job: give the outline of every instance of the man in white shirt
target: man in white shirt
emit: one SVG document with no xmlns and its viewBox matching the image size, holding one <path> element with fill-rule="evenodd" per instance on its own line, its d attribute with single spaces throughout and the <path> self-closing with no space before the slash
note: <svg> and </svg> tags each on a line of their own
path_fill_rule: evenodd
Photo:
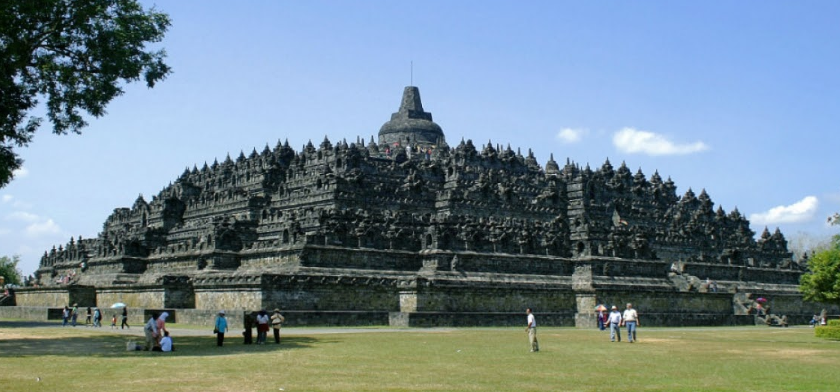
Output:
<svg viewBox="0 0 840 392">
<path fill-rule="evenodd" d="M 623 321 L 627 326 L 628 339 L 631 344 L 636 340 L 636 327 L 640 325 L 637 312 L 632 307 L 632 303 L 627 303 L 626 308 L 623 315 Z"/>
<path fill-rule="evenodd" d="M 528 326 L 525 328 L 528 333 L 529 341 L 531 349 L 530 352 L 535 352 L 539 351 L 539 347 L 536 335 L 536 321 L 531 308 L 526 308 Z"/>
<path fill-rule="evenodd" d="M 615 305 L 612 305 L 610 313 L 607 320 L 610 330 L 610 336 L 611 342 L 615 342 L 616 338 L 620 343 L 621 339 L 620 330 L 620 325 L 622 320 L 622 316 Z"/>
</svg>

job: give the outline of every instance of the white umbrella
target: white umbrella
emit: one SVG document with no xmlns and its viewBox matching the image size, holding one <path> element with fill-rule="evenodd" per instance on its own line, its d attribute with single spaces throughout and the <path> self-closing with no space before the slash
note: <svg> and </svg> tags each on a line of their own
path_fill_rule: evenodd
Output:
<svg viewBox="0 0 840 392">
<path fill-rule="evenodd" d="M 111 308 L 123 308 L 127 306 L 125 304 L 121 302 L 118 302 L 111 305 Z"/>
</svg>

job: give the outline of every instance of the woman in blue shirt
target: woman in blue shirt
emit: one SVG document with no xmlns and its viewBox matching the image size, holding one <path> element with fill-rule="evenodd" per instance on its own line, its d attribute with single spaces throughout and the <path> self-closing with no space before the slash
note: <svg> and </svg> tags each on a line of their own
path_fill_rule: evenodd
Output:
<svg viewBox="0 0 840 392">
<path fill-rule="evenodd" d="M 215 329 L 217 336 L 217 346 L 222 347 L 223 345 L 225 331 L 227 333 L 228 329 L 227 321 L 225 317 L 225 311 L 221 310 L 218 315 L 215 322 Z"/>
</svg>

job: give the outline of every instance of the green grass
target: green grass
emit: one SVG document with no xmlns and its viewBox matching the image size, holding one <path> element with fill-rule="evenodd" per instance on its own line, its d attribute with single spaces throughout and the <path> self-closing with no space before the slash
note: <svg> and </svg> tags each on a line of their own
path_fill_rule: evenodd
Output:
<svg viewBox="0 0 840 392">
<path fill-rule="evenodd" d="M 439 391 L 562 391 L 638 390 L 652 391 L 834 391 L 840 383 L 840 342 L 818 339 L 811 328 L 724 327 L 720 328 L 640 328 L 638 343 L 610 343 L 607 332 L 566 328 L 545 328 L 539 329 L 540 353 L 529 353 L 525 328 L 481 328 L 440 331 L 415 331 L 324 334 L 306 333 L 307 329 L 294 329 L 294 336 L 284 336 L 282 345 L 244 346 L 239 335 L 231 332 L 224 348 L 215 347 L 213 335 L 175 337 L 176 353 L 126 352 L 127 337 L 110 333 L 107 327 L 100 330 L 81 328 L 7 327 L 0 327 L 0 383 L 3 391 L 250 391 L 385 390 L 408 391 L 434 390 Z"/>
</svg>

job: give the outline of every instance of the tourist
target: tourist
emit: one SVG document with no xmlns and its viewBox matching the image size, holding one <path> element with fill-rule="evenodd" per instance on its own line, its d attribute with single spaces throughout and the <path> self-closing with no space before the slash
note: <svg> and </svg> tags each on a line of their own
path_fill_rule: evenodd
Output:
<svg viewBox="0 0 840 392">
<path fill-rule="evenodd" d="M 283 316 L 281 315 L 280 310 L 277 308 L 275 308 L 273 314 L 271 317 L 271 325 L 273 329 L 275 343 L 278 344 L 280 343 L 280 329 L 282 324 L 285 320 Z"/>
<path fill-rule="evenodd" d="M 621 333 L 620 329 L 622 318 L 621 313 L 617 310 L 617 306 L 613 305 L 609 314 L 607 320 L 610 330 L 610 338 L 611 342 L 616 342 L 616 338 L 619 343 L 621 340 Z"/>
<path fill-rule="evenodd" d="M 102 315 L 101 311 L 97 308 L 94 308 L 93 321 L 93 326 L 96 327 L 101 327 L 101 323 Z"/>
<path fill-rule="evenodd" d="M 165 327 L 166 321 L 166 319 L 169 315 L 169 313 L 164 311 L 160 315 L 157 320 L 156 325 L 157 323 L 157 332 L 158 330 L 157 336 L 159 340 L 163 338 L 165 332 L 167 331 Z M 160 341 L 157 343 L 160 344 Z"/>
<path fill-rule="evenodd" d="M 531 308 L 526 308 L 527 320 L 527 324 L 526 331 L 528 335 L 530 347 L 530 352 L 539 352 L 539 346 L 538 341 L 536 335 L 536 330 L 537 324 Z"/>
<path fill-rule="evenodd" d="M 87 307 L 86 314 L 85 326 L 91 326 L 92 324 L 92 309 L 91 307 Z"/>
<path fill-rule="evenodd" d="M 152 350 L 155 346 L 157 342 L 158 331 L 157 328 L 157 322 L 158 314 L 154 312 L 147 322 L 144 327 L 144 331 L 146 342 L 145 350 L 148 351 Z"/>
<path fill-rule="evenodd" d="M 638 319 L 638 315 L 635 309 L 633 309 L 631 303 L 627 303 L 626 308 L 623 315 L 623 322 L 627 327 L 628 341 L 632 344 L 636 339 L 636 329 L 640 324 Z"/>
<path fill-rule="evenodd" d="M 214 331 L 217 336 L 217 346 L 222 347 L 224 340 L 224 335 L 228 330 L 228 326 L 227 321 L 225 317 L 225 311 L 221 310 L 218 315 L 215 321 L 215 326 Z"/>
<path fill-rule="evenodd" d="M 168 331 L 164 331 L 164 335 L 161 339 L 160 346 L 162 352 L 169 352 L 173 351 L 173 349 L 172 340 Z"/>
<path fill-rule="evenodd" d="M 77 303 L 74 303 L 72 308 L 71 311 L 71 323 L 73 327 L 75 327 L 77 322 L 78 312 L 78 307 Z"/>
<path fill-rule="evenodd" d="M 70 310 L 68 306 L 65 306 L 62 312 L 62 316 L 63 322 L 62 326 L 66 326 L 70 317 Z"/>
<path fill-rule="evenodd" d="M 243 334 L 244 340 L 244 344 L 249 344 L 247 345 L 253 344 L 253 329 L 255 322 L 254 312 L 248 312 L 244 314 L 243 320 L 244 328 Z"/>
<path fill-rule="evenodd" d="M 127 311 L 127 307 L 123 307 L 121 329 L 130 328 L 127 321 L 128 317 Z"/>
<path fill-rule="evenodd" d="M 116 328 L 117 315 L 115 314 L 113 314 L 112 319 L 111 328 L 114 329 Z"/>
<path fill-rule="evenodd" d="M 598 329 L 602 331 L 606 329 L 607 320 L 607 316 L 604 310 L 599 310 L 598 312 L 597 319 Z"/>
<path fill-rule="evenodd" d="M 269 317 L 266 311 L 263 308 L 258 314 L 256 318 L 257 324 L 257 333 L 258 331 L 257 340 L 257 344 L 265 344 L 266 342 L 267 333 L 269 328 Z"/>
</svg>

